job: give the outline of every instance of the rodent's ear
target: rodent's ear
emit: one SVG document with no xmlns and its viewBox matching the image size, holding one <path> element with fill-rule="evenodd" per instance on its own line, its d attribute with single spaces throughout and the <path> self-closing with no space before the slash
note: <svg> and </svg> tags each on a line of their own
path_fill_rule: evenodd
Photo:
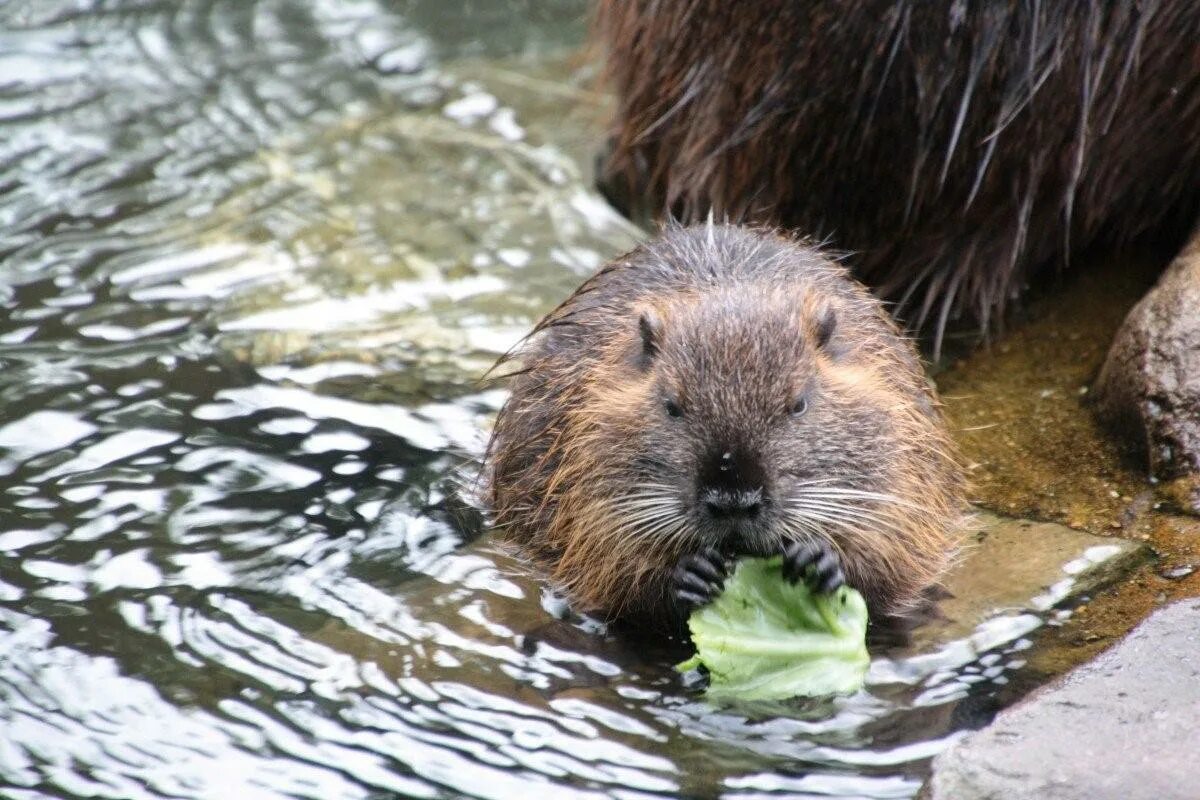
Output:
<svg viewBox="0 0 1200 800">
<path fill-rule="evenodd" d="M 837 322 L 837 315 L 834 307 L 826 307 L 818 312 L 815 333 L 816 344 L 818 348 L 824 348 L 829 342 L 836 328 Z"/>
<path fill-rule="evenodd" d="M 648 367 L 658 352 L 661 344 L 663 323 L 662 319 L 656 310 L 650 307 L 643 307 L 640 311 L 638 324 L 641 346 L 639 361 L 643 367 Z"/>
</svg>

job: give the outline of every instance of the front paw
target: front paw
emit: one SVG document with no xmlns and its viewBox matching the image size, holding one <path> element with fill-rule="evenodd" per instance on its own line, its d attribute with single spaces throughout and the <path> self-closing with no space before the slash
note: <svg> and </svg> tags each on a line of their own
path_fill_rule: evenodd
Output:
<svg viewBox="0 0 1200 800">
<path fill-rule="evenodd" d="M 691 608 L 697 608 L 708 604 L 718 595 L 723 587 L 728 572 L 725 558 L 714 548 L 708 548 L 703 551 L 682 557 L 672 573 L 672 589 L 674 597 L 684 605 Z"/>
<path fill-rule="evenodd" d="M 819 541 L 797 542 L 787 545 L 784 550 L 782 568 L 785 579 L 792 583 L 803 579 L 811 590 L 818 594 L 828 594 L 846 583 L 838 556 L 826 542 Z"/>
</svg>

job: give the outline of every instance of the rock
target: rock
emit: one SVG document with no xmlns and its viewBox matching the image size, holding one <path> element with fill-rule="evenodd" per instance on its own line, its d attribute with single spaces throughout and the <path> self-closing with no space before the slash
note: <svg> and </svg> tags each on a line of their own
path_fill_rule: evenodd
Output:
<svg viewBox="0 0 1200 800">
<path fill-rule="evenodd" d="M 1157 611 L 1115 647 L 998 716 L 991 725 L 960 740 L 934 760 L 933 773 L 924 793 L 932 800 L 948 800 L 1054 798 L 1058 800 L 1162 800 L 1195 798 L 1200 784 L 1200 724 L 1200 599 L 1187 599 Z"/>
<path fill-rule="evenodd" d="M 1161 486 L 1160 494 L 1167 502 L 1171 508 L 1187 513 L 1200 515 L 1200 472 L 1182 476 Z"/>
<path fill-rule="evenodd" d="M 1170 580 L 1181 580 L 1190 575 L 1195 571 L 1196 567 L 1191 564 L 1185 564 L 1159 570 L 1159 575 L 1164 578 Z"/>
<path fill-rule="evenodd" d="M 1162 479 L 1189 477 L 1184 505 L 1196 512 L 1200 507 L 1200 447 L 1200 316 L 1195 311 L 1200 308 L 1200 231 L 1196 232 L 1188 245 L 1162 275 L 1157 285 L 1132 309 L 1117 334 L 1096 383 L 1094 394 L 1096 409 L 1102 419 L 1146 453 L 1152 474 Z"/>
<path fill-rule="evenodd" d="M 965 545 L 960 562 L 943 581 L 949 596 L 937 604 L 942 620 L 925 626 L 914 633 L 914 646 L 923 650 L 969 635 L 980 625 L 1001 615 L 1041 614 L 1058 605 L 1111 583 L 1142 560 L 1147 548 L 1129 540 L 1101 537 L 1053 523 L 1000 517 L 983 512 L 977 513 L 977 531 Z"/>
<path fill-rule="evenodd" d="M 867 679 L 868 687 L 899 683 L 925 686 L 932 693 L 949 689 L 940 681 L 989 652 L 1000 651 L 1043 626 L 1054 608 L 1067 605 L 1119 579 L 1145 558 L 1148 550 L 1143 544 L 1076 531 L 1059 524 L 1007 518 L 981 512 L 976 515 L 975 533 L 964 547 L 960 562 L 943 580 L 947 596 L 938 601 L 935 617 L 914 629 L 906 643 L 874 658 Z"/>
</svg>

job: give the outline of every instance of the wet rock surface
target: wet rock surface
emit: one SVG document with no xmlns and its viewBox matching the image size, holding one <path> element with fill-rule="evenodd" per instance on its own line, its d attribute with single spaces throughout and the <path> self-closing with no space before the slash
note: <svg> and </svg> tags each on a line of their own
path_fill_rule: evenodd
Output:
<svg viewBox="0 0 1200 800">
<path fill-rule="evenodd" d="M 977 517 L 978 530 L 967 540 L 961 562 L 943 581 L 950 596 L 937 604 L 943 619 L 917 630 L 913 643 L 922 648 L 969 634 L 973 627 L 1001 615 L 1030 615 L 1034 625 L 1040 624 L 1035 616 L 1109 585 L 1145 559 L 1146 547 L 1124 539 L 1101 537 L 1053 523 L 1005 518 L 982 512 Z"/>
<path fill-rule="evenodd" d="M 962 669 L 982 680 L 999 677 L 1006 668 L 1024 663 L 1024 652 L 1032 645 L 1029 637 L 1048 623 L 1059 625 L 1071 617 L 1071 607 L 1122 578 L 1145 560 L 1148 548 L 1139 543 L 1076 531 L 1058 524 L 1006 518 L 981 511 L 960 560 L 943 581 L 946 596 L 938 601 L 932 618 L 917 627 L 903 646 L 875 656 L 868 677 L 868 685 L 907 683 L 923 687 L 918 702 L 962 691 L 962 685 L 948 679 L 954 670 Z"/>
<path fill-rule="evenodd" d="M 1200 239 L 1199 232 L 1166 271 L 1156 286 L 1133 308 L 1119 331 L 1095 385 L 1096 409 L 1102 418 L 1129 437 L 1147 454 L 1152 473 L 1161 478 L 1184 477 L 1185 484 L 1179 487 L 1182 507 L 1200 513 L 1200 330 Z"/>
<path fill-rule="evenodd" d="M 1117 646 L 1015 707 L 1000 714 L 989 728 L 967 736 L 936 758 L 926 795 L 934 800 L 950 800 L 1040 798 L 1105 800 L 1195 798 L 1200 771 L 1194 755 L 1200 750 L 1200 728 L 1195 724 L 1200 698 L 1200 601 L 1190 598 L 1157 611 Z"/>
</svg>

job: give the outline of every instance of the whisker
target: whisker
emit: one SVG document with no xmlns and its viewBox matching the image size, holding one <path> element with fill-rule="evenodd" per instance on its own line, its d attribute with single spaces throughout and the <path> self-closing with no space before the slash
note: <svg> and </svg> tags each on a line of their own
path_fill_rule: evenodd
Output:
<svg viewBox="0 0 1200 800">
<path fill-rule="evenodd" d="M 820 521 L 855 534 L 860 535 L 873 532 L 882 533 L 886 531 L 901 535 L 905 534 L 904 529 L 884 519 L 865 517 L 856 517 L 848 515 L 837 516 L 834 514 L 843 512 L 833 512 L 814 509 L 808 509 L 805 514 L 808 518 Z M 845 516 L 851 516 L 847 520 Z"/>
<path fill-rule="evenodd" d="M 678 503 L 664 501 L 663 502 L 649 503 L 645 502 L 624 504 L 613 504 L 612 509 L 623 513 L 634 513 L 644 511 L 652 511 L 678 507 Z"/>
<path fill-rule="evenodd" d="M 816 491 L 807 491 L 802 489 L 793 493 L 793 497 L 811 497 L 830 500 L 843 498 L 867 500 L 885 504 L 895 505 L 921 511 L 926 510 L 911 501 L 889 494 L 852 489 L 841 487 L 826 487 Z"/>
<path fill-rule="evenodd" d="M 669 547 L 674 550 L 681 550 L 689 535 L 693 533 L 685 518 L 681 517 L 677 526 L 667 539 Z"/>
<path fill-rule="evenodd" d="M 823 501 L 810 501 L 789 504 L 788 508 L 789 512 L 801 516 L 806 516 L 839 526 L 845 529 L 851 529 L 849 520 L 899 533 L 903 531 L 895 522 L 878 512 L 855 506 Z"/>
<path fill-rule="evenodd" d="M 896 500 L 900 499 L 894 494 L 870 491 L 841 486 L 822 486 L 817 493 L 835 494 L 839 495 L 881 500 Z M 801 489 L 806 488 L 801 485 Z"/>
<path fill-rule="evenodd" d="M 814 524 L 814 520 L 796 517 L 787 517 L 785 526 L 789 534 L 794 535 L 798 533 L 805 541 L 821 541 L 833 550 L 844 563 L 846 558 L 846 553 L 839 542 L 820 527 Z M 777 547 L 783 548 L 782 537 Z"/>
<path fill-rule="evenodd" d="M 789 508 L 797 510 L 812 509 L 817 509 L 836 514 L 842 514 L 860 519 L 867 519 L 888 522 L 888 517 L 881 511 L 827 501 L 807 499 L 803 502 L 789 504 Z"/>
<path fill-rule="evenodd" d="M 665 507 L 659 508 L 643 510 L 637 513 L 620 516 L 620 520 L 625 523 L 634 524 L 644 522 L 648 522 L 666 516 L 675 516 L 672 513 L 673 509 Z"/>
<path fill-rule="evenodd" d="M 662 530 L 677 524 L 681 521 L 680 517 L 674 516 L 665 518 L 652 527 L 645 527 L 638 531 L 637 535 L 643 538 L 649 538 L 655 536 Z"/>
</svg>

